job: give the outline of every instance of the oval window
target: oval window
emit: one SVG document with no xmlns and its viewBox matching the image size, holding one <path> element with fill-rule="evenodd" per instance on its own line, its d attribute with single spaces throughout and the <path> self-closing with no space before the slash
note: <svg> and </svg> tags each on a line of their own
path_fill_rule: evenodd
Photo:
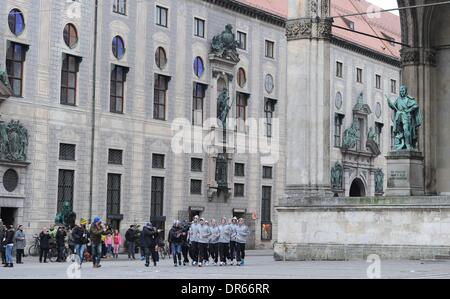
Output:
<svg viewBox="0 0 450 299">
<path fill-rule="evenodd" d="M 201 78 L 204 72 L 204 68 L 203 59 L 202 61 L 201 57 L 196 57 L 194 61 L 194 71 L 197 77 L 200 78 Z"/>
<path fill-rule="evenodd" d="M 18 185 L 19 179 L 18 175 L 16 171 L 12 169 L 10 169 L 6 171 L 3 178 L 3 183 L 5 190 L 9 192 L 13 192 L 17 187 Z"/>
<path fill-rule="evenodd" d="M 64 29 L 64 40 L 67 46 L 72 49 L 77 45 L 78 41 L 78 34 L 75 26 L 74 25 L 69 23 L 69 24 L 66 25 Z"/>
<path fill-rule="evenodd" d="M 112 50 L 115 57 L 119 59 L 123 58 L 123 57 L 125 53 L 125 47 L 123 39 L 119 36 L 117 36 L 113 38 L 112 46 Z"/>
<path fill-rule="evenodd" d="M 166 53 L 163 47 L 158 47 L 155 54 L 155 62 L 158 67 L 158 68 L 162 69 L 166 66 L 167 62 L 167 58 Z"/>
<path fill-rule="evenodd" d="M 268 74 L 267 76 L 266 74 L 265 84 L 265 88 L 267 92 L 267 93 L 271 94 L 274 88 L 274 80 L 272 75 Z"/>
<path fill-rule="evenodd" d="M 21 34 L 24 30 L 25 26 L 24 17 L 21 11 L 17 9 L 12 9 L 9 14 L 8 17 L 8 22 L 11 32 L 17 36 Z"/>
<path fill-rule="evenodd" d="M 247 81 L 245 70 L 242 68 L 240 68 L 238 72 L 237 81 L 239 86 L 242 88 L 244 87 Z"/>
</svg>

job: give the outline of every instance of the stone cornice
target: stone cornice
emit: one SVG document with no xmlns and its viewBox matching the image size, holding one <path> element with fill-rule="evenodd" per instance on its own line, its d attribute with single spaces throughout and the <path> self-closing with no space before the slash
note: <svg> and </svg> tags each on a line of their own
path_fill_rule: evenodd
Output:
<svg viewBox="0 0 450 299">
<path fill-rule="evenodd" d="M 335 36 L 331 37 L 331 43 L 342 48 L 353 51 L 357 53 L 379 61 L 392 65 L 392 66 L 400 68 L 401 66 L 400 60 L 394 57 L 382 54 L 371 49 L 356 44 Z"/>
<path fill-rule="evenodd" d="M 255 7 L 236 0 L 202 0 L 202 1 L 223 7 L 230 10 L 237 12 L 250 17 L 257 18 L 268 23 L 284 28 L 286 25 L 286 18 L 282 16 Z"/>
</svg>

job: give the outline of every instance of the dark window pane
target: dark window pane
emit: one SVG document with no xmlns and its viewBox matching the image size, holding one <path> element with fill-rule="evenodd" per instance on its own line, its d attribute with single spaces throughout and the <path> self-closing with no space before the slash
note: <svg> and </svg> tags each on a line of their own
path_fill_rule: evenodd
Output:
<svg viewBox="0 0 450 299">
<path fill-rule="evenodd" d="M 159 154 L 153 154 L 152 157 L 152 168 L 162 169 L 166 168 L 164 167 L 165 159 L 165 155 Z"/>
<path fill-rule="evenodd" d="M 57 213 L 61 212 L 63 208 L 64 202 L 69 202 L 70 208 L 72 209 L 73 208 L 74 178 L 74 171 L 72 170 L 59 170 L 58 183 L 58 192 Z"/>
</svg>

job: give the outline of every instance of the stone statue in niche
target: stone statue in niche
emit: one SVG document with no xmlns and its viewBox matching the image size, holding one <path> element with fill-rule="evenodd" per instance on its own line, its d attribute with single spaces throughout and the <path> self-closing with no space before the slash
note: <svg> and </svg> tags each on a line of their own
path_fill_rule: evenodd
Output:
<svg viewBox="0 0 450 299">
<path fill-rule="evenodd" d="M 332 190 L 342 190 L 343 186 L 343 176 L 344 172 L 342 164 L 340 162 L 336 162 L 334 167 L 332 168 L 331 173 L 331 184 Z"/>
<path fill-rule="evenodd" d="M 18 121 L 14 121 L 12 120 L 7 126 L 4 122 L 0 122 L 0 160 L 9 161 L 26 161 L 27 157 L 28 145 L 29 141 L 29 137 L 27 129 Z"/>
<path fill-rule="evenodd" d="M 383 194 L 384 192 L 384 174 L 382 169 L 377 169 L 375 172 L 374 176 L 375 178 L 375 193 L 378 194 Z"/>
<path fill-rule="evenodd" d="M 356 116 L 353 120 L 351 127 L 344 132 L 343 148 L 346 149 L 352 149 L 356 148 L 360 137 L 360 131 L 359 122 Z"/>
</svg>

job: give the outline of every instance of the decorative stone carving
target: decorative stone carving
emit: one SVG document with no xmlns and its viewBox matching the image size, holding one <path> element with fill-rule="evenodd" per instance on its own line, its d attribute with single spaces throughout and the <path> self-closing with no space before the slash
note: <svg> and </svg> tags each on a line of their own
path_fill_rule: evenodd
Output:
<svg viewBox="0 0 450 299">
<path fill-rule="evenodd" d="M 400 91 L 400 96 L 393 102 L 386 96 L 389 106 L 394 112 L 394 119 L 395 149 L 396 151 L 405 150 L 417 150 L 418 134 L 418 129 L 422 124 L 422 117 L 420 109 L 416 100 L 408 95 L 408 91 L 406 86 L 401 86 Z"/>
<path fill-rule="evenodd" d="M 380 146 L 377 141 L 378 137 L 378 135 L 375 131 L 373 127 L 372 126 L 369 130 L 367 138 L 366 147 L 371 151 L 373 155 L 378 156 L 381 154 L 381 151 L 379 147 Z"/>
<path fill-rule="evenodd" d="M 228 184 L 227 180 L 228 172 L 228 162 L 226 157 L 224 153 L 219 153 L 216 162 L 216 180 L 218 187 L 219 190 L 224 189 L 228 189 Z"/>
<path fill-rule="evenodd" d="M 343 177 L 344 171 L 342 163 L 338 162 L 336 162 L 334 166 L 331 170 L 331 182 L 332 190 L 335 191 L 341 191 L 343 188 Z"/>
<path fill-rule="evenodd" d="M 362 92 L 361 92 L 357 99 L 357 102 L 353 109 L 353 112 L 357 114 L 369 115 L 373 112 L 372 111 L 369 105 L 365 103 L 364 102 L 364 96 Z"/>
<path fill-rule="evenodd" d="M 318 4 L 317 0 L 311 0 L 310 2 L 310 6 L 311 16 L 317 16 L 318 14 Z"/>
<path fill-rule="evenodd" d="M 407 48 L 403 48 L 401 51 L 401 60 L 403 65 L 415 64 L 419 64 L 420 62 L 420 54 L 419 50 L 415 49 Z"/>
<path fill-rule="evenodd" d="M 18 121 L 11 121 L 7 126 L 4 122 L 0 122 L 0 160 L 13 161 L 13 162 L 20 161 L 26 161 L 27 157 L 27 154 L 29 138 L 27 129 Z"/>
<path fill-rule="evenodd" d="M 382 169 L 377 169 L 374 174 L 375 188 L 375 194 L 380 195 L 382 195 L 384 192 L 384 174 Z"/>
<path fill-rule="evenodd" d="M 436 51 L 433 49 L 424 49 L 424 62 L 425 64 L 436 65 L 437 62 L 436 57 Z"/>
<path fill-rule="evenodd" d="M 319 23 L 318 24 L 318 38 L 323 38 L 327 39 L 331 37 L 332 33 L 332 20 L 330 19 L 321 19 Z"/>
<path fill-rule="evenodd" d="M 239 45 L 232 30 L 232 25 L 227 24 L 224 31 L 220 34 L 213 37 L 211 48 L 211 53 L 217 57 L 218 57 L 236 62 L 236 63 L 240 61 L 239 54 L 237 50 Z"/>
<path fill-rule="evenodd" d="M 329 15 L 329 0 L 322 0 L 321 6 L 322 16 L 325 17 Z"/>
<path fill-rule="evenodd" d="M 5 70 L 0 70 L 0 81 L 7 87 L 9 87 L 9 81 L 7 73 Z"/>
<path fill-rule="evenodd" d="M 293 40 L 300 39 L 311 38 L 312 28 L 312 24 L 311 20 L 301 19 L 303 20 L 290 20 L 287 22 L 286 29 L 287 33 L 286 33 L 288 41 L 289 40 Z"/>
</svg>

